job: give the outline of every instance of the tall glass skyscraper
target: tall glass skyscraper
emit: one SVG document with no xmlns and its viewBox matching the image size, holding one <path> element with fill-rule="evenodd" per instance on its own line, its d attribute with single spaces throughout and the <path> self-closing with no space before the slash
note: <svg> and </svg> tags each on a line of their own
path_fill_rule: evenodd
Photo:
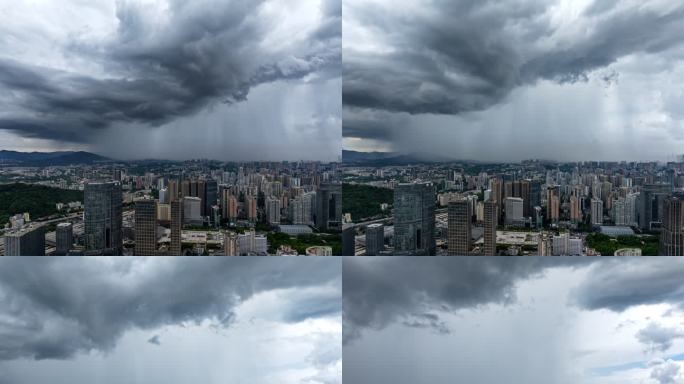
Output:
<svg viewBox="0 0 684 384">
<path fill-rule="evenodd" d="M 218 184 L 216 180 L 211 179 L 205 181 L 204 196 L 199 196 L 202 198 L 203 208 L 203 216 L 210 216 L 212 211 L 212 206 L 216 205 L 218 201 Z"/>
<path fill-rule="evenodd" d="M 140 199 L 135 202 L 135 255 L 152 256 L 157 254 L 156 228 L 157 226 L 157 204 L 155 200 L 151 199 Z"/>
<path fill-rule="evenodd" d="M 383 224 L 379 223 L 374 223 L 369 225 L 366 229 L 365 240 L 365 245 L 366 249 L 365 254 L 367 256 L 376 256 L 380 254 L 384 249 L 384 228 Z"/>
<path fill-rule="evenodd" d="M 417 183 L 413 184 L 399 184 L 394 191 L 394 255 L 434 255 L 436 251 L 436 245 L 434 236 L 435 222 L 435 188 L 432 183 Z"/>
<path fill-rule="evenodd" d="M 169 250 L 169 255 L 178 256 L 182 254 L 182 238 L 183 216 L 183 199 L 178 200 L 173 200 L 170 205 L 171 207 L 171 240 Z"/>
<path fill-rule="evenodd" d="M 470 254 L 471 249 L 471 218 L 468 201 L 464 199 L 450 202 L 448 205 L 448 249 L 449 255 L 466 256 Z"/>
<path fill-rule="evenodd" d="M 486 201 L 484 204 L 484 242 L 483 255 L 488 256 L 496 256 L 496 239 L 497 217 L 497 204 L 493 201 Z"/>
<path fill-rule="evenodd" d="M 317 203 L 316 218 L 315 222 L 318 229 L 322 231 L 341 231 L 342 227 L 342 188 L 341 184 L 322 184 L 316 194 Z"/>
<path fill-rule="evenodd" d="M 97 182 L 95 183 L 86 183 L 84 190 L 84 225 L 86 254 L 123 255 L 122 229 L 122 192 L 120 182 Z"/>
<path fill-rule="evenodd" d="M 684 193 L 677 193 L 665 199 L 663 205 L 663 218 L 660 251 L 660 255 L 677 256 L 684 256 Z"/>
<path fill-rule="evenodd" d="M 671 184 L 662 183 L 657 184 L 647 184 L 643 186 L 639 197 L 637 211 L 639 228 L 646 231 L 660 228 L 663 219 L 662 214 L 663 202 L 672 190 Z"/>
<path fill-rule="evenodd" d="M 67 255 L 71 248 L 73 243 L 73 224 L 66 222 L 57 225 L 56 230 L 56 255 Z"/>
</svg>

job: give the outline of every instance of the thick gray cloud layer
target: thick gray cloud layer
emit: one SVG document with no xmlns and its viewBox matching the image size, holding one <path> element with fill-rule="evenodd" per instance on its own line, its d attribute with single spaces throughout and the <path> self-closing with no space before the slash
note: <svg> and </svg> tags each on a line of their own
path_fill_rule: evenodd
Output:
<svg viewBox="0 0 684 384">
<path fill-rule="evenodd" d="M 371 260 L 345 259 L 343 265 L 344 297 L 344 336 L 346 342 L 359 337 L 364 329 L 381 329 L 392 323 L 399 322 L 408 326 L 432 328 L 439 332 L 449 331 L 434 312 L 474 308 L 490 304 L 509 304 L 515 301 L 516 282 L 543 275 L 546 269 L 564 267 L 588 267 L 588 272 L 572 292 L 572 303 L 583 309 L 621 311 L 640 305 L 668 303 L 684 309 L 684 263 L 677 259 L 661 258 L 628 259 L 560 258 L 453 258 L 423 259 L 416 257 L 407 259 L 379 258 Z M 659 325 L 640 331 L 638 338 L 654 349 L 665 350 L 679 331 L 669 329 L 664 339 Z"/>
<path fill-rule="evenodd" d="M 471 116 L 468 112 L 483 112 L 510 99 L 514 90 L 524 87 L 533 88 L 542 80 L 561 85 L 594 80 L 607 86 L 617 83 L 620 75 L 611 65 L 626 57 L 643 56 L 668 58 L 673 63 L 678 61 L 677 50 L 683 45 L 680 37 L 684 32 L 684 6 L 679 2 L 596 1 L 583 9 L 580 2 L 529 0 L 503 2 L 495 1 L 451 1 L 426 0 L 410 2 L 405 9 L 393 7 L 391 3 L 352 1 L 345 5 L 344 22 L 353 36 L 344 44 L 343 85 L 344 120 L 343 135 L 347 138 L 360 138 L 390 142 L 400 151 L 408 151 L 399 136 L 410 135 L 433 141 L 444 140 L 445 134 L 441 124 L 423 116 L 430 114 L 468 116 L 488 127 L 477 127 L 492 133 L 506 123 L 493 122 L 482 116 Z M 551 127 L 541 121 L 515 128 L 539 133 Z M 451 129 L 470 138 L 473 134 L 457 127 L 469 125 L 459 119 L 451 119 Z M 670 69 L 640 66 L 640 73 L 666 73 Z M 552 99 L 547 99 L 546 110 L 560 112 Z M 634 101 L 632 95 L 625 94 L 627 104 Z M 357 42 L 364 36 L 371 42 Z M 644 64 L 656 61 L 644 58 Z M 600 86 L 595 92 L 601 94 Z"/>
<path fill-rule="evenodd" d="M 619 312 L 634 306 L 651 304 L 670 303 L 684 310 L 684 263 L 676 258 L 648 258 L 646 259 L 631 259 L 627 261 L 595 264 L 589 275 L 576 289 L 575 297 L 578 305 L 583 308 L 592 310 L 605 309 Z"/>
<path fill-rule="evenodd" d="M 340 0 L 323 0 L 297 14 L 289 14 L 282 4 L 272 1 L 204 1 L 190 2 L 170 0 L 151 4 L 139 1 L 116 1 L 114 30 L 101 38 L 92 37 L 88 32 L 71 34 L 60 43 L 45 48 L 57 58 L 53 60 L 37 60 L 37 64 L 10 49 L 15 46 L 11 38 L 0 39 L 0 46 L 6 53 L 0 55 L 0 129 L 11 130 L 23 137 L 72 142 L 91 143 L 104 131 L 112 126 L 133 125 L 140 129 L 162 126 L 178 118 L 195 114 L 209 106 L 245 102 L 253 87 L 280 81 L 320 82 L 339 77 L 341 72 L 341 7 Z M 0 27 L 0 31 L 8 36 L 29 36 L 28 44 L 34 44 L 39 32 L 31 33 L 33 28 L 41 30 L 28 19 L 27 25 Z M 77 9 L 85 17 L 89 7 L 81 5 Z M 75 68 L 69 66 L 83 62 L 89 63 Z M 196 131 L 197 127 L 186 126 L 186 130 Z M 297 30 L 299 24 L 307 24 L 306 28 Z M 61 57 L 68 64 L 60 66 Z M 96 28 L 99 20 L 91 20 Z"/>
<path fill-rule="evenodd" d="M 91 258 L 57 259 L 2 258 L 0 265 L 0 361 L 22 358 L 47 359 L 67 359 L 79 352 L 112 350 L 125 331 L 132 329 L 152 329 L 171 324 L 196 323 L 209 319 L 222 326 L 230 326 L 234 319 L 233 308 L 259 292 L 283 288 L 312 287 L 332 284 L 337 287 L 338 296 L 331 294 L 329 290 L 322 290 L 320 295 L 311 294 L 292 297 L 293 302 L 283 307 L 282 322 L 297 322 L 305 319 L 332 315 L 341 311 L 339 292 L 341 291 L 340 263 L 338 259 L 295 259 L 241 258 L 199 259 L 185 258 L 115 259 L 104 261 Z M 160 337 L 155 334 L 148 342 L 161 345 Z"/>
<path fill-rule="evenodd" d="M 441 333 L 449 333 L 448 329 L 435 311 L 454 311 L 491 304 L 508 304 L 516 301 L 515 288 L 518 281 L 542 274 L 545 268 L 569 265 L 576 266 L 588 264 L 589 259 L 566 258 L 446 258 L 434 259 L 411 257 L 401 258 L 345 259 L 343 265 L 344 304 L 343 331 L 345 343 L 361 336 L 363 329 L 381 329 L 394 322 L 399 322 L 410 327 L 429 328 Z"/>
</svg>

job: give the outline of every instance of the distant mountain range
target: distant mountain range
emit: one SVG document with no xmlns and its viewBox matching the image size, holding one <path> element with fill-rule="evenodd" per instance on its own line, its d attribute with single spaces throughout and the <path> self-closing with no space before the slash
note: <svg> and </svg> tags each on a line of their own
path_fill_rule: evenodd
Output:
<svg viewBox="0 0 684 384">
<path fill-rule="evenodd" d="M 0 166 L 43 166 L 56 165 L 89 164 L 112 161 L 111 159 L 95 154 L 83 151 L 70 151 L 48 152 L 20 152 L 16 151 L 0 150 Z"/>
<path fill-rule="evenodd" d="M 403 165 L 425 163 L 436 163 L 457 161 L 454 159 L 436 155 L 423 153 L 403 154 L 392 152 L 362 152 L 347 150 L 343 150 L 342 159 L 343 163 L 351 165 L 385 166 L 392 165 Z"/>
</svg>

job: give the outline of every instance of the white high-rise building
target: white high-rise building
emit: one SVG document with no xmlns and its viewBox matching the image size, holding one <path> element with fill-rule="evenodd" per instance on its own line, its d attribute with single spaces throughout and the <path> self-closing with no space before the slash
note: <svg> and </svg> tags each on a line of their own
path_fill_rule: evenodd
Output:
<svg viewBox="0 0 684 384">
<path fill-rule="evenodd" d="M 202 225 L 203 222 L 201 214 L 201 199 L 198 197 L 183 197 L 183 205 L 184 209 L 183 214 L 184 223 L 195 225 Z"/>
<path fill-rule="evenodd" d="M 159 203 L 162 204 L 169 204 L 168 197 L 169 196 L 167 188 L 163 188 L 159 189 Z"/>
<path fill-rule="evenodd" d="M 569 240 L 569 236 L 566 232 L 565 234 L 561 234 L 557 236 L 553 236 L 552 245 L 552 251 L 554 256 L 568 255 Z"/>
<path fill-rule="evenodd" d="M 591 203 L 591 223 L 594 225 L 603 225 L 603 200 L 596 198 L 592 198 Z"/>
<path fill-rule="evenodd" d="M 267 255 L 267 238 L 263 235 L 258 235 L 253 231 L 246 232 L 237 236 L 237 244 L 240 255 Z"/>
<path fill-rule="evenodd" d="M 316 196 L 315 192 L 308 192 L 296 197 L 290 204 L 290 217 L 294 225 L 313 225 L 313 219 L 312 214 Z"/>
<path fill-rule="evenodd" d="M 269 197 L 266 201 L 265 206 L 268 219 L 270 224 L 280 224 L 281 218 L 281 201 L 276 198 Z"/>
<path fill-rule="evenodd" d="M 613 217 L 615 225 L 624 226 L 633 226 L 637 225 L 636 220 L 636 201 L 638 195 L 633 193 L 628 195 L 624 198 L 620 197 L 613 202 Z"/>
<path fill-rule="evenodd" d="M 596 182 L 592 183 L 592 197 L 596 199 L 601 199 L 602 197 L 602 183 L 595 181 Z"/>
<path fill-rule="evenodd" d="M 568 241 L 568 246 L 567 255 L 574 256 L 578 256 L 582 255 L 583 242 L 581 238 L 570 238 Z"/>
<path fill-rule="evenodd" d="M 523 223 L 523 199 L 516 197 L 507 197 L 505 200 L 505 223 L 508 225 L 515 225 Z"/>
<path fill-rule="evenodd" d="M 567 233 L 563 233 L 557 236 L 553 236 L 552 245 L 552 251 L 554 256 L 577 256 L 582 255 L 583 245 L 583 240 L 580 238 L 572 237 Z"/>
</svg>

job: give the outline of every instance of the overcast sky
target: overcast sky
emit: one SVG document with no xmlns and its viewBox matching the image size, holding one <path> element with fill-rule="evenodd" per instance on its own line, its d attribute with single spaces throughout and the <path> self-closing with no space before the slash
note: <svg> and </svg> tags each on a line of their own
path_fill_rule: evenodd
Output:
<svg viewBox="0 0 684 384">
<path fill-rule="evenodd" d="M 494 383 L 616 383 L 684 383 L 684 273 L 684 260 L 668 258 L 613 258 L 600 260 L 575 258 L 416 258 L 371 258 L 363 260 L 348 258 L 343 261 L 344 355 L 343 375 L 346 382 L 358 384 L 388 382 L 399 384 Z"/>
<path fill-rule="evenodd" d="M 66 384 L 221 383 L 249 384 L 254 383 L 340 384 L 342 371 L 341 262 L 338 258 L 35 258 L 0 258 L 0 384 L 44 383 Z"/>
<path fill-rule="evenodd" d="M 216 0 L 125 0 L 119 1 L 5 1 L 0 7 L 0 149 L 23 150 L 51 150 L 64 149 L 87 150 L 117 158 L 160 158 L 181 159 L 207 157 L 223 160 L 338 160 L 341 144 L 341 0 L 250 1 Z"/>
<path fill-rule="evenodd" d="M 684 141 L 684 32 L 684 3 L 678 0 L 504 0 L 410 0 L 397 7 L 395 2 L 387 0 L 345 0 L 343 6 L 343 121 L 344 148 L 353 150 L 370 151 L 426 152 L 461 159 L 509 161 L 533 158 L 565 160 L 663 160 L 681 154 Z"/>
</svg>

